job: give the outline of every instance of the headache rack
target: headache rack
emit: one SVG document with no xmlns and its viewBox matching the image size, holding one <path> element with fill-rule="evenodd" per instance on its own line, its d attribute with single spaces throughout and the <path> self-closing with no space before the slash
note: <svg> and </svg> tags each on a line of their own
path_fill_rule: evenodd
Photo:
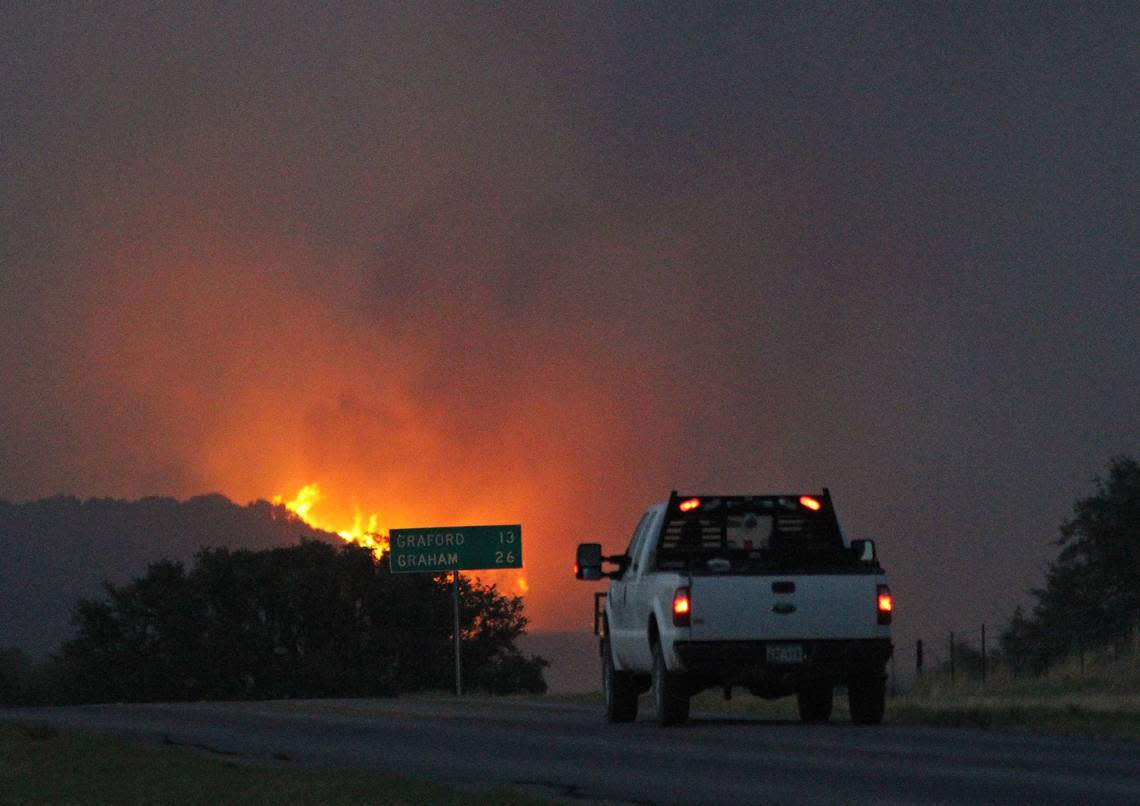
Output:
<svg viewBox="0 0 1140 806">
<path fill-rule="evenodd" d="M 824 487 L 822 494 L 803 495 L 798 494 L 751 496 L 680 495 L 675 491 L 670 495 L 657 551 L 657 566 L 662 569 L 693 569 L 697 563 L 716 557 L 728 560 L 734 568 L 800 562 L 809 558 L 829 559 L 838 563 L 847 559 L 829 491 Z M 762 520 L 762 527 L 751 533 L 744 527 Z"/>
</svg>

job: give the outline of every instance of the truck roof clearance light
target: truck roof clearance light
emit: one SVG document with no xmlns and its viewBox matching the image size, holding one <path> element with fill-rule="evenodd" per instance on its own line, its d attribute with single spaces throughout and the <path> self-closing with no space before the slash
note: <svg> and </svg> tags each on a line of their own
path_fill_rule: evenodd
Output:
<svg viewBox="0 0 1140 806">
<path fill-rule="evenodd" d="M 676 589 L 674 596 L 672 605 L 674 626 L 681 627 L 686 627 L 690 626 L 691 613 L 691 605 L 688 587 L 681 587 Z"/>
<path fill-rule="evenodd" d="M 893 598 L 888 586 L 880 584 L 877 588 L 877 612 L 879 624 L 890 624 L 893 610 Z"/>
<path fill-rule="evenodd" d="M 687 512 L 695 509 L 699 507 L 701 502 L 699 498 L 690 498 L 680 503 L 678 507 L 681 512 Z"/>
<path fill-rule="evenodd" d="M 808 509 L 815 511 L 820 511 L 822 504 L 816 499 L 809 496 L 800 496 L 799 501 L 800 505 Z"/>
</svg>

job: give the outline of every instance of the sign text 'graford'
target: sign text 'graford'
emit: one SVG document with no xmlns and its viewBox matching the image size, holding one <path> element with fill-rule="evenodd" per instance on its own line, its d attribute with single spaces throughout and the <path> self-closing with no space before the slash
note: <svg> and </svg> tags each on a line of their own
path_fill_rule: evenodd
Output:
<svg viewBox="0 0 1140 806">
<path fill-rule="evenodd" d="M 393 529 L 390 533 L 390 568 L 392 572 L 437 572 L 515 568 L 522 568 L 521 524 L 509 525 Z"/>
</svg>

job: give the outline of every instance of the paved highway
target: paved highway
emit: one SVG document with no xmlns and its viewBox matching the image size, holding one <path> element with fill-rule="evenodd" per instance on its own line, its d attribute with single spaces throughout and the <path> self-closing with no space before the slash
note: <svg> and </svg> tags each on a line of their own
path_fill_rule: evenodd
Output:
<svg viewBox="0 0 1140 806">
<path fill-rule="evenodd" d="M 0 710 L 0 719 L 47 723 L 157 742 L 171 742 L 271 764 L 370 768 L 462 786 L 505 785 L 559 798 L 642 803 L 819 803 L 823 804 L 958 803 L 967 804 L 1140 803 L 1140 747 L 1131 743 L 1027 736 L 949 728 L 900 726 L 860 727 L 842 723 L 808 726 L 795 722 L 696 714 L 690 725 L 662 730 L 646 717 L 632 725 L 604 725 L 598 707 L 532 700 L 412 698 L 394 700 L 126 705 Z"/>
</svg>

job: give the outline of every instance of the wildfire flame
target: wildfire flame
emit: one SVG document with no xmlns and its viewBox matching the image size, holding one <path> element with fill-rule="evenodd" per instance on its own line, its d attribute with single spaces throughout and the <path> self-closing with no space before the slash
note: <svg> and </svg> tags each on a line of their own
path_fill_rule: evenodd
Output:
<svg viewBox="0 0 1140 806">
<path fill-rule="evenodd" d="M 275 505 L 282 505 L 302 521 L 315 528 L 335 533 L 343 539 L 371 549 L 378 558 L 389 546 L 388 535 L 380 531 L 378 513 L 371 513 L 366 516 L 359 508 L 354 507 L 353 526 L 349 529 L 340 528 L 316 516 L 312 509 L 325 497 L 317 483 L 303 485 L 292 500 L 285 501 L 282 495 L 273 496 L 272 501 Z"/>
<path fill-rule="evenodd" d="M 317 515 L 314 509 L 319 503 L 327 499 L 318 483 L 303 485 L 291 500 L 286 501 L 282 495 L 272 496 L 272 502 L 276 505 L 282 505 L 290 512 L 308 525 L 321 530 L 335 533 L 347 542 L 351 542 L 369 548 L 378 557 L 389 548 L 389 538 L 386 530 L 381 530 L 379 514 L 372 511 L 366 515 L 359 507 L 353 506 L 353 521 L 351 529 L 339 528 L 342 524 L 335 524 Z M 515 573 L 513 580 L 517 594 L 525 594 L 529 592 L 529 585 L 525 576 L 520 573 Z"/>
</svg>

